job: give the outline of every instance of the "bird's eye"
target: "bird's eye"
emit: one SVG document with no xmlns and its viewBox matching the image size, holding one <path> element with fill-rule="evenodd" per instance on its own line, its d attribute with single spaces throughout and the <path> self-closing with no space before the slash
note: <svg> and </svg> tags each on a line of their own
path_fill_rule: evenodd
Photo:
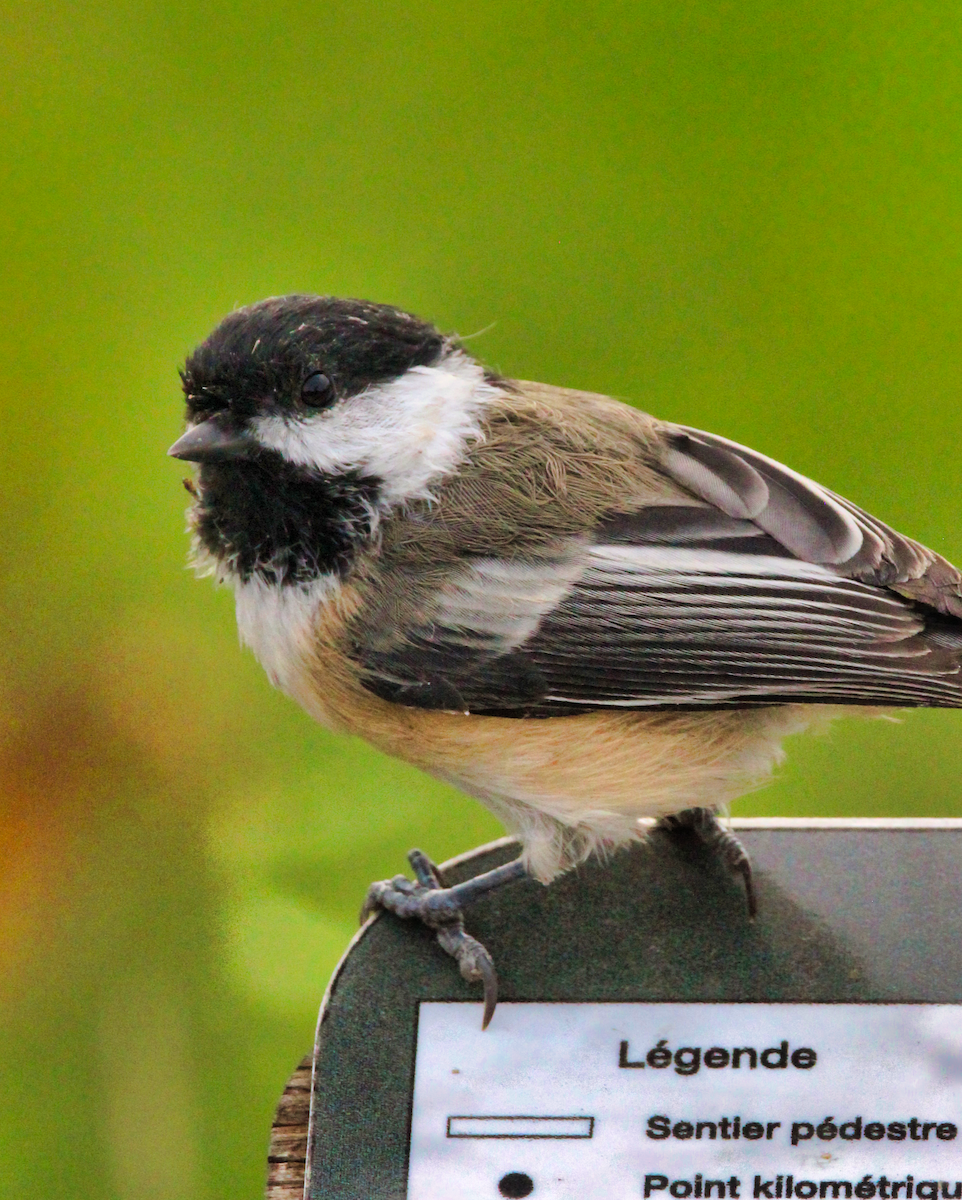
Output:
<svg viewBox="0 0 962 1200">
<path fill-rule="evenodd" d="M 336 398 L 334 386 L 327 375 L 318 372 L 309 376 L 301 386 L 301 398 L 304 404 L 316 409 L 323 409 L 333 404 Z"/>
</svg>

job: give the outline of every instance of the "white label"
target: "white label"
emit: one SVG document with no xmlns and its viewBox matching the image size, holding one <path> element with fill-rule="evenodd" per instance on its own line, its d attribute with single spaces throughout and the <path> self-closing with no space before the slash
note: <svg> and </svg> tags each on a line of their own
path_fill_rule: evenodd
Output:
<svg viewBox="0 0 962 1200">
<path fill-rule="evenodd" d="M 531 1196 L 535 1200 L 868 1200 L 962 1200 L 962 1005 L 501 1003 L 489 1030 L 482 1032 L 478 1003 L 420 1003 L 409 1170 L 408 1200 L 482 1200 Z"/>
</svg>

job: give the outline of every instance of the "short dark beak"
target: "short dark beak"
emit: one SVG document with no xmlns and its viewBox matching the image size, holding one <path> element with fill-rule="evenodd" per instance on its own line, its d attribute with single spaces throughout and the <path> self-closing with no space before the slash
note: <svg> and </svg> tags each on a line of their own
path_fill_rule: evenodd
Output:
<svg viewBox="0 0 962 1200">
<path fill-rule="evenodd" d="M 183 460 L 197 462 L 220 462 L 251 457 L 258 448 L 258 444 L 252 436 L 239 428 L 223 414 L 216 414 L 192 428 L 176 441 L 167 452 L 169 456 Z"/>
</svg>

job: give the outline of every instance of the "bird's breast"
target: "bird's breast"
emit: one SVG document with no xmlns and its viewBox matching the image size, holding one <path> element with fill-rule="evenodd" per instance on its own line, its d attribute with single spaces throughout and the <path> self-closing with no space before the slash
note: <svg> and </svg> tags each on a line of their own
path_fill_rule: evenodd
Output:
<svg viewBox="0 0 962 1200">
<path fill-rule="evenodd" d="M 240 640 L 252 650 L 274 686 L 301 702 L 301 682 L 312 654 L 314 639 L 320 613 L 334 600 L 342 586 L 337 574 L 326 573 L 305 584 L 287 585 L 266 581 L 258 575 L 235 583 L 236 615 Z"/>
</svg>

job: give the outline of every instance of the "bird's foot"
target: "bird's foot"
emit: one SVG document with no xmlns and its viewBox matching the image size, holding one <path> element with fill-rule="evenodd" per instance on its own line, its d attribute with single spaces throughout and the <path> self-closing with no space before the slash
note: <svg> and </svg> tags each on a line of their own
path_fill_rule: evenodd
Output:
<svg viewBox="0 0 962 1200">
<path fill-rule="evenodd" d="M 733 874 L 740 875 L 744 883 L 749 920 L 754 920 L 757 914 L 757 900 L 753 879 L 751 860 L 742 842 L 722 824 L 715 812 L 705 808 L 691 808 L 661 819 L 657 824 L 669 833 L 685 831 L 694 834 Z"/>
<path fill-rule="evenodd" d="M 458 964 L 462 978 L 471 983 L 482 983 L 484 990 L 484 1011 L 482 1028 L 486 1028 L 494 1014 L 498 993 L 498 980 L 492 957 L 481 943 L 466 932 L 464 926 L 463 906 L 483 894 L 524 875 L 523 865 L 518 860 L 452 887 L 444 887 L 436 867 L 420 850 L 411 850 L 408 858 L 416 878 L 413 882 L 403 876 L 373 883 L 369 888 L 361 913 L 362 921 L 373 912 L 383 908 L 405 919 L 417 919 L 435 932 L 438 943 Z"/>
</svg>

